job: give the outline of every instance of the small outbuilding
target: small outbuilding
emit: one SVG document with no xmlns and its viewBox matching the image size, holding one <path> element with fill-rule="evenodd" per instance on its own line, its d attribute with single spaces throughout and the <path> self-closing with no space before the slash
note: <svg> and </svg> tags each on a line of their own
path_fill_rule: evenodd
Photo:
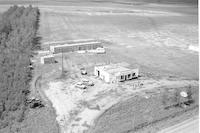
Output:
<svg viewBox="0 0 200 133">
<path fill-rule="evenodd" d="M 139 69 L 130 69 L 126 67 L 122 66 L 119 64 L 110 64 L 112 65 L 96 66 L 95 65 L 94 71 L 94 75 L 100 78 L 105 81 L 105 82 L 110 83 L 120 82 L 133 79 L 138 77 L 139 73 Z"/>
<path fill-rule="evenodd" d="M 48 56 L 44 56 L 40 58 L 41 60 L 41 64 L 48 64 L 55 63 L 55 57 L 52 55 L 46 55 Z"/>
</svg>

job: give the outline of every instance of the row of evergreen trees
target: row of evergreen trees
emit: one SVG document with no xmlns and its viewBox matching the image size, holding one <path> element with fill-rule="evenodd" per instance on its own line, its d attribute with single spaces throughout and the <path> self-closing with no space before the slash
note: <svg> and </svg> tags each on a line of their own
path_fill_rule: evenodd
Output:
<svg viewBox="0 0 200 133">
<path fill-rule="evenodd" d="M 0 129 L 5 127 L 15 121 L 22 122 L 26 108 L 25 102 L 27 93 L 25 93 L 29 91 L 29 82 L 31 79 L 31 70 L 29 66 L 31 62 L 30 63 L 30 58 L 33 54 L 33 50 L 37 49 L 39 45 L 37 42 L 37 30 L 39 26 L 39 15 L 40 17 L 39 9 L 31 6 L 27 7 L 20 6 L 12 6 L 4 13 L 2 15 L 0 19 Z"/>
</svg>

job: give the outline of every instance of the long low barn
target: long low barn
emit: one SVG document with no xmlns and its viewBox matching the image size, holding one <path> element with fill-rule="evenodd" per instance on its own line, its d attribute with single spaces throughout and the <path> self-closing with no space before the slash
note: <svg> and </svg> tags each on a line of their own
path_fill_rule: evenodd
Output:
<svg viewBox="0 0 200 133">
<path fill-rule="evenodd" d="M 83 50 L 88 50 L 95 49 L 99 47 L 103 47 L 101 42 L 100 42 L 94 41 L 96 42 L 90 42 L 80 43 L 70 44 L 58 45 L 54 46 L 50 46 L 50 50 L 51 52 L 56 54 L 57 53 L 67 52 L 71 52 Z"/>
</svg>

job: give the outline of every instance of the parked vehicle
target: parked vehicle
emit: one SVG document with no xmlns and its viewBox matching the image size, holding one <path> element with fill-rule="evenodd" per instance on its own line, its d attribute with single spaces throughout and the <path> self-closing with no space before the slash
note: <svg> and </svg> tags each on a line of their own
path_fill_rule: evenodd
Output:
<svg viewBox="0 0 200 133">
<path fill-rule="evenodd" d="M 31 69 L 29 70 L 33 70 L 34 69 L 33 65 L 30 65 L 27 67 Z"/>
<path fill-rule="evenodd" d="M 85 68 L 81 68 L 80 71 L 81 69 L 81 74 L 83 75 L 87 75 L 87 70 L 86 72 Z"/>
<path fill-rule="evenodd" d="M 97 55 L 98 54 L 105 53 L 105 51 L 106 53 L 105 48 L 98 47 L 96 50 Z"/>
<path fill-rule="evenodd" d="M 78 82 L 75 86 L 76 88 L 85 89 L 87 88 L 86 85 L 85 86 L 82 82 Z"/>
<path fill-rule="evenodd" d="M 32 97 L 25 102 L 30 105 L 28 106 L 31 108 L 37 108 L 44 107 L 44 105 L 40 99 L 33 97 Z"/>
<path fill-rule="evenodd" d="M 106 52 L 105 48 L 99 47 L 97 48 L 92 50 L 88 50 L 88 52 L 92 53 L 101 54 L 106 53 Z"/>
<path fill-rule="evenodd" d="M 91 81 L 86 79 L 82 79 L 82 83 L 87 86 L 94 86 L 94 83 Z"/>
<path fill-rule="evenodd" d="M 77 53 L 82 54 L 88 52 L 84 50 L 80 50 L 78 51 L 77 52 Z"/>
</svg>

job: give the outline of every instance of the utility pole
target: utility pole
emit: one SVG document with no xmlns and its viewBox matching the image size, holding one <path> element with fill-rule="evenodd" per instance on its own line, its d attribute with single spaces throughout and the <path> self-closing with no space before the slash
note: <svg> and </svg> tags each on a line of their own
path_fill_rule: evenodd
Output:
<svg viewBox="0 0 200 133">
<path fill-rule="evenodd" d="M 64 71 L 63 60 L 63 49 L 62 51 L 62 62 L 61 60 L 62 64 L 62 69 L 61 67 L 62 70 L 62 75 L 61 73 L 62 78 L 64 75 Z"/>
</svg>

